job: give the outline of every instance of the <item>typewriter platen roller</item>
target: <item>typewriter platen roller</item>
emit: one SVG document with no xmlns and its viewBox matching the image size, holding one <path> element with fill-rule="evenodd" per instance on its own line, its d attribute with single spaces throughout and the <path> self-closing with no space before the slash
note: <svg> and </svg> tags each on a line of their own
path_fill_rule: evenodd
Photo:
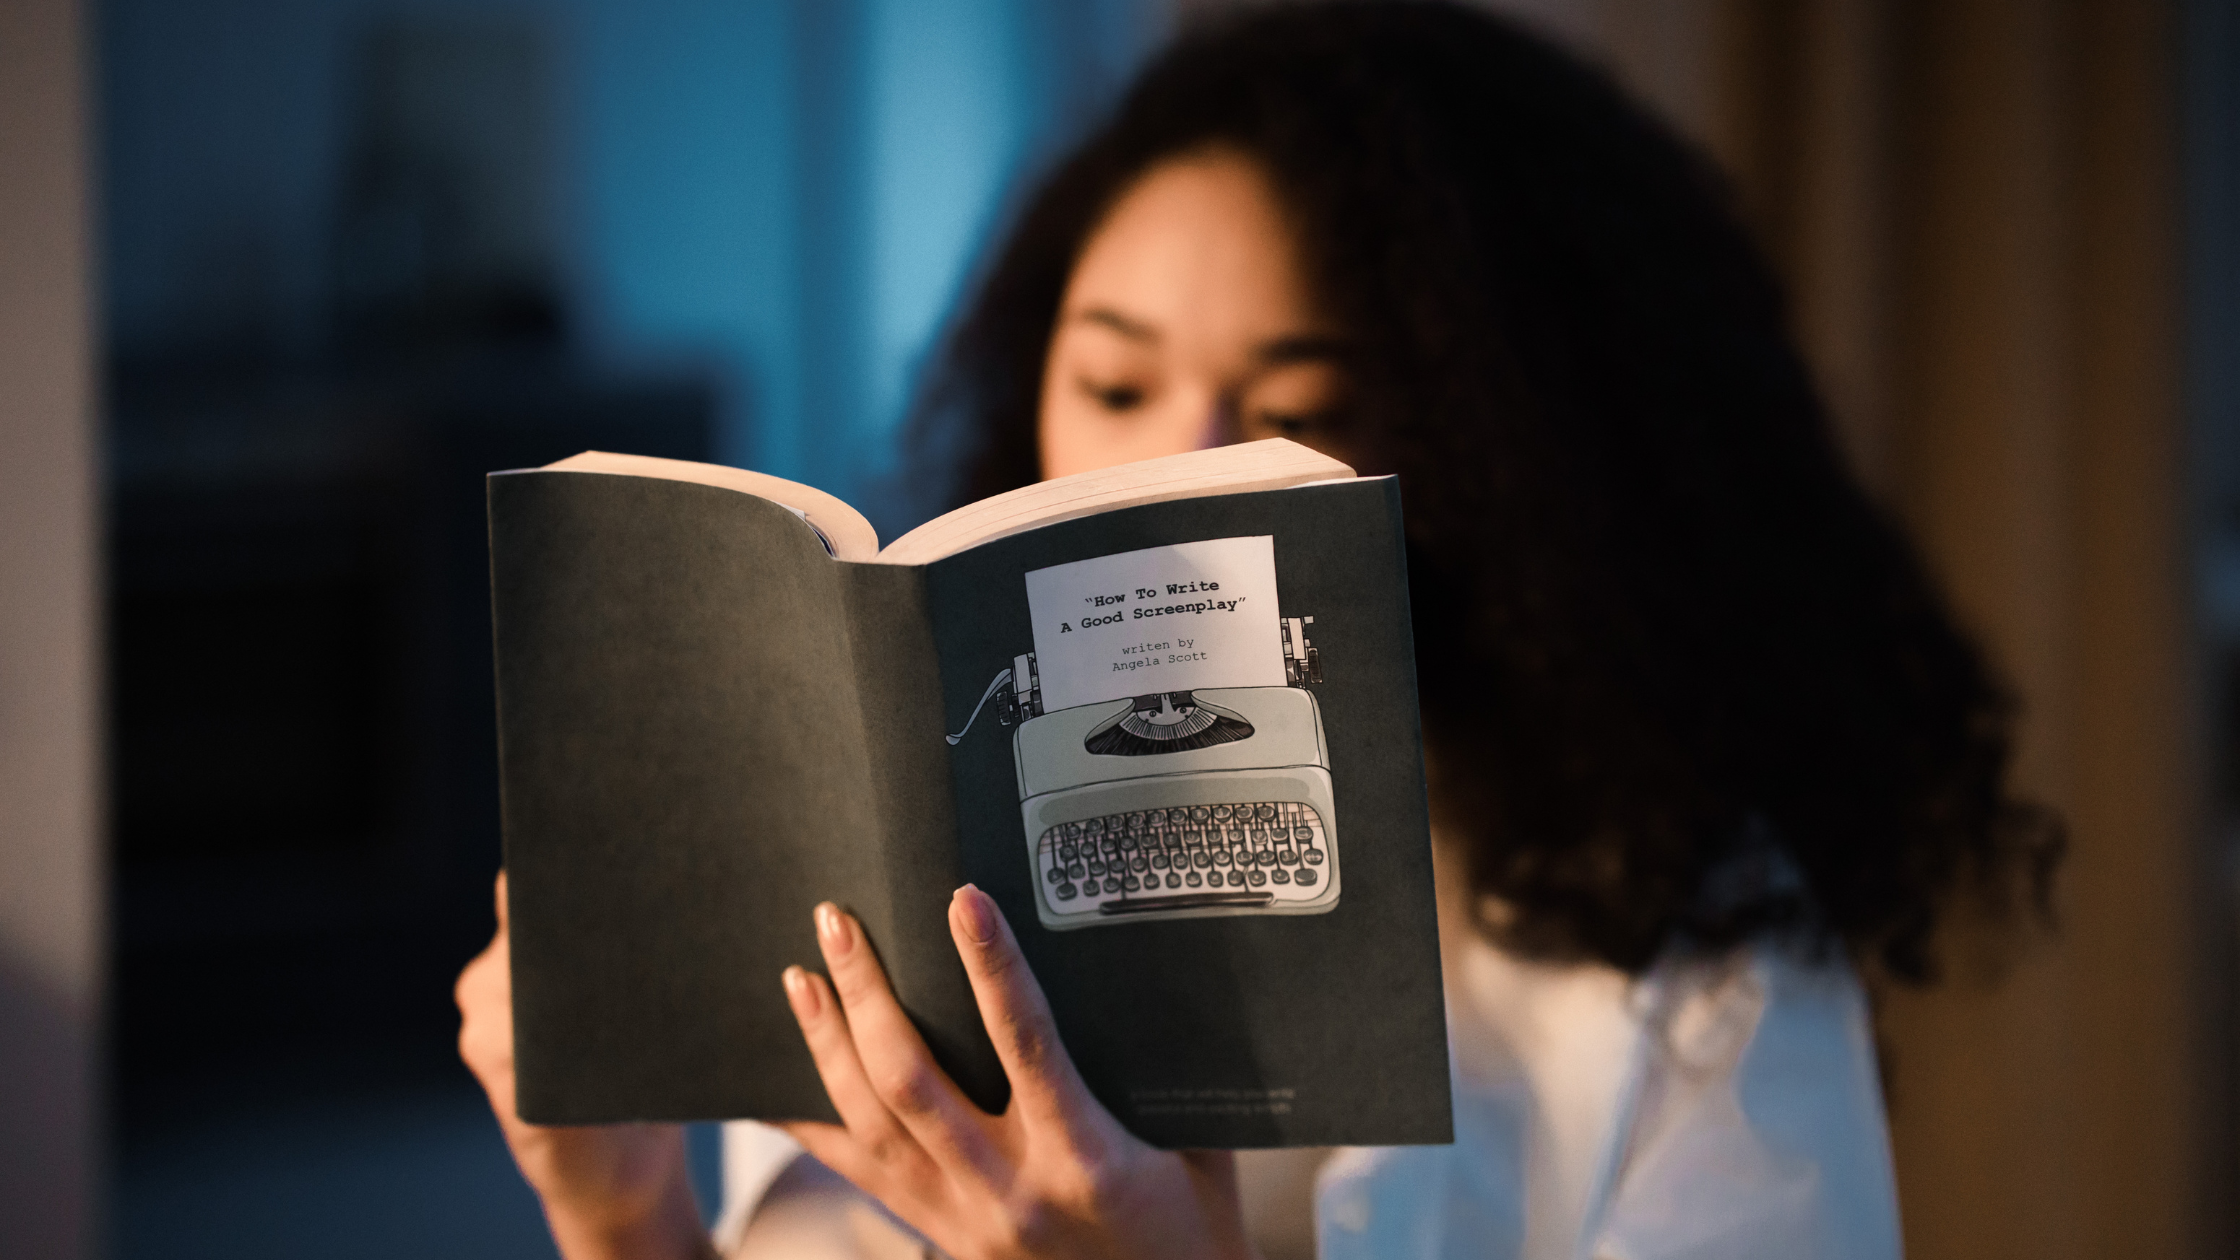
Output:
<svg viewBox="0 0 2240 1260">
<path fill-rule="evenodd" d="M 1321 712 L 1309 685 L 1321 682 L 1321 658 L 1310 642 L 1311 616 L 1281 620 L 1286 686 L 1208 689 L 1150 694 L 1044 713 L 1034 654 L 1022 655 L 990 685 L 973 717 L 993 699 L 1001 724 L 1014 727 L 1013 746 L 1027 846 L 1042 923 L 1058 930 L 1186 917 L 1323 913 L 1337 904 L 1341 884 L 1333 798 Z"/>
</svg>

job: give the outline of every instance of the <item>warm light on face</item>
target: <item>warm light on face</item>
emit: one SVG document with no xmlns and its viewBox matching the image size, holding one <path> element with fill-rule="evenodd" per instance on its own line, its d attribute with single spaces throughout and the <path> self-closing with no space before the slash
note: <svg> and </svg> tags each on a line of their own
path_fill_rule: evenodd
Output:
<svg viewBox="0 0 2240 1260">
<path fill-rule="evenodd" d="M 1069 281 L 1050 343 L 1040 402 L 1038 434 L 1042 476 L 1054 477 L 1236 441 L 1285 436 L 1338 456 L 1329 415 L 1343 399 L 1337 331 L 1314 312 L 1289 225 L 1259 167 L 1238 154 L 1218 150 L 1167 161 L 1153 168 L 1122 196 L 1090 239 Z"/>
</svg>

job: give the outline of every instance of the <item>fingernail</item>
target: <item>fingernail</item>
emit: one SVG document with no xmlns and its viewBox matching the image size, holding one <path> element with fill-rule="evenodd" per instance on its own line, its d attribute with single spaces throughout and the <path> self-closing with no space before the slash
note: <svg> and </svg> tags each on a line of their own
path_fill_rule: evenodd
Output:
<svg viewBox="0 0 2240 1260">
<path fill-rule="evenodd" d="M 816 906 L 815 919 L 819 934 L 828 952 L 835 954 L 844 954 L 852 947 L 852 936 L 845 916 L 837 907 L 828 901 Z"/>
<path fill-rule="evenodd" d="M 816 988 L 809 980 L 807 972 L 799 966 L 789 966 L 782 974 L 781 979 L 791 1004 L 799 1017 L 806 1018 L 814 1016 L 817 1012 L 819 1003 Z"/>
<path fill-rule="evenodd" d="M 994 940 L 997 932 L 996 912 L 991 899 L 974 885 L 969 883 L 957 889 L 954 896 L 968 936 L 977 943 L 986 944 Z"/>
</svg>

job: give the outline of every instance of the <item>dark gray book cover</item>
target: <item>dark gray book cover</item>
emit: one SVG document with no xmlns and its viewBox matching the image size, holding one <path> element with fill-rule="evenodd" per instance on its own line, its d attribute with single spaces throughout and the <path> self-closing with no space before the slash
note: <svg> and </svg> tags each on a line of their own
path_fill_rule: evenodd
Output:
<svg viewBox="0 0 2240 1260">
<path fill-rule="evenodd" d="M 1036 528 L 918 567 L 835 561 L 800 517 L 754 496 L 698 484 L 587 472 L 529 471 L 490 477 L 493 602 L 520 1113 L 536 1123 L 833 1116 L 776 981 L 786 964 L 818 965 L 808 909 L 827 898 L 856 912 L 936 1056 L 979 1104 L 999 1110 L 1008 1092 L 946 931 L 949 893 L 969 879 L 998 900 L 1019 937 L 1085 1079 L 1130 1130 L 1164 1147 L 1438 1143 L 1451 1139 L 1446 1046 L 1398 493 L 1386 478 L 1156 503 Z"/>
</svg>

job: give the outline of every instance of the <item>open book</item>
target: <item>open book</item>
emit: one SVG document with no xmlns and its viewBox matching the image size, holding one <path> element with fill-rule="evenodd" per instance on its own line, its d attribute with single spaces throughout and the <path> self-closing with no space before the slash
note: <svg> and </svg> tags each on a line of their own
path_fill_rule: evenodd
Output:
<svg viewBox="0 0 2240 1260">
<path fill-rule="evenodd" d="M 808 910 L 828 898 L 855 912 L 936 1057 L 981 1106 L 1000 1110 L 1008 1090 L 947 932 L 950 891 L 973 881 L 1005 910 L 1088 1085 L 1139 1136 L 1175 1148 L 1449 1141 L 1448 1074 L 1398 489 L 1292 443 L 1267 440 L 1042 482 L 941 516 L 882 549 L 861 514 L 818 490 L 740 469 L 595 452 L 488 479 L 519 1114 L 540 1123 L 833 1115 L 777 983 L 784 965 L 819 963 Z"/>
</svg>

